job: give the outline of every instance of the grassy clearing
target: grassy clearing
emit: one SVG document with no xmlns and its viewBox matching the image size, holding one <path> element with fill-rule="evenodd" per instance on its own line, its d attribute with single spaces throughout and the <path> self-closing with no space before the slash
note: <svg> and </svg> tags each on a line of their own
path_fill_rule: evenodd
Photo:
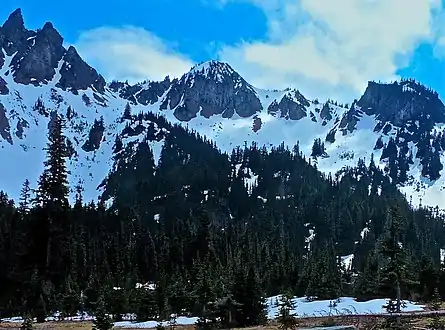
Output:
<svg viewBox="0 0 445 330">
<path fill-rule="evenodd" d="M 379 326 L 384 318 L 371 317 L 338 316 L 340 317 L 329 317 L 307 318 L 301 319 L 299 327 L 333 326 L 336 325 L 353 325 L 359 330 L 377 330 L 381 328 Z M 48 323 L 34 325 L 35 330 L 92 330 L 92 322 L 46 322 Z M 424 328 L 432 321 L 431 317 L 418 317 L 415 319 L 411 320 L 411 329 L 419 329 Z M 246 328 L 242 330 L 278 330 L 279 328 L 275 322 L 272 322 L 264 326 Z M 20 323 L 0 323 L 0 329 L 15 330 L 20 330 Z M 175 329 L 180 330 L 192 330 L 196 328 L 192 325 L 186 326 L 176 326 Z M 116 330 L 139 330 L 141 329 L 123 328 L 113 328 Z"/>
</svg>

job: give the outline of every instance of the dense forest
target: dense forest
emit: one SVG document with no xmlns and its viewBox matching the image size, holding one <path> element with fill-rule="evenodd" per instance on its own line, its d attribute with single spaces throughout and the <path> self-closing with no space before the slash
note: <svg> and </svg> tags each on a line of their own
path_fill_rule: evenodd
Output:
<svg viewBox="0 0 445 330">
<path fill-rule="evenodd" d="M 128 135 L 140 122 L 151 123 L 144 140 L 123 144 L 121 135 L 116 137 L 113 169 L 101 185 L 102 197 L 98 202 L 83 201 L 81 181 L 77 187 L 68 187 L 68 173 L 65 162 L 68 156 L 63 117 L 57 115 L 50 125 L 45 169 L 37 183 L 24 182 L 21 200 L 15 204 L 4 192 L 0 195 L 0 316 L 31 315 L 41 320 L 56 311 L 68 316 L 80 311 L 95 312 L 101 307 L 112 313 L 117 321 L 126 313 L 136 313 L 138 320 L 168 319 L 171 314 L 200 316 L 205 320 L 217 314 L 224 324 L 246 326 L 265 322 L 264 297 L 284 293 L 316 299 L 332 299 L 342 296 L 354 296 L 361 300 L 386 297 L 427 301 L 445 295 L 445 273 L 440 260 L 440 249 L 445 246 L 444 218 L 440 210 L 412 206 L 373 161 L 360 160 L 355 168 L 346 168 L 333 176 L 319 173 L 314 158 L 306 159 L 299 150 L 298 144 L 290 150 L 283 145 L 268 149 L 254 144 L 235 148 L 230 155 L 220 152 L 211 141 L 179 126 L 171 125 L 162 117 L 151 114 L 130 115 L 126 113 Z M 164 142 L 159 161 L 155 161 L 149 142 L 162 138 Z M 346 268 L 341 257 L 353 254 L 352 268 Z M 75 191 L 75 203 L 69 203 L 69 191 Z"/>
</svg>

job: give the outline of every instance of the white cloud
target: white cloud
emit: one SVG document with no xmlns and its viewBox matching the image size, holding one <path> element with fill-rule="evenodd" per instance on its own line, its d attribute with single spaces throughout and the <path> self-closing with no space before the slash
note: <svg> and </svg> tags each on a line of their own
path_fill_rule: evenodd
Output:
<svg viewBox="0 0 445 330">
<path fill-rule="evenodd" d="M 397 78 L 396 74 L 398 69 L 408 64 L 412 54 L 420 43 L 437 41 L 435 18 L 443 10 L 441 0 L 312 0 L 220 0 L 225 2 L 230 1 L 249 1 L 264 10 L 268 20 L 269 33 L 267 42 L 256 42 L 224 47 L 219 54 L 220 59 L 228 61 L 250 82 L 264 88 L 291 86 L 297 87 L 311 96 L 321 95 L 340 98 L 358 96 L 369 80 L 391 80 Z"/>
<path fill-rule="evenodd" d="M 173 48 L 157 37 L 148 31 L 141 28 L 131 27 L 117 28 L 102 27 L 88 31 L 82 33 L 75 45 L 82 57 L 108 79 L 128 80 L 132 82 L 142 81 L 147 79 L 152 80 L 162 80 L 167 75 L 174 77 L 180 76 L 189 70 L 193 64 L 191 60 L 185 56 L 175 52 Z"/>
</svg>

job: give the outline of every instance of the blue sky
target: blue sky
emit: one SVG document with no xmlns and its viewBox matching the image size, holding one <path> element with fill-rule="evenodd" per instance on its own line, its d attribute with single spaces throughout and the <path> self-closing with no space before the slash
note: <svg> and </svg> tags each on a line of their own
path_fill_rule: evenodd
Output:
<svg viewBox="0 0 445 330">
<path fill-rule="evenodd" d="M 309 97 L 334 98 L 346 101 L 359 96 L 369 79 L 387 81 L 401 77 L 413 77 L 434 88 L 445 98 L 445 31 L 442 0 L 312 0 L 104 0 L 67 2 L 50 0 L 3 0 L 0 9 L 0 20 L 4 20 L 17 7 L 21 7 L 27 28 L 34 29 L 42 26 L 45 21 L 51 21 L 64 37 L 67 44 L 74 44 L 84 58 L 107 78 L 128 80 L 161 79 L 166 75 L 179 76 L 197 62 L 212 59 L 227 61 L 251 83 L 262 88 L 283 88 L 289 86 L 298 88 Z"/>
</svg>

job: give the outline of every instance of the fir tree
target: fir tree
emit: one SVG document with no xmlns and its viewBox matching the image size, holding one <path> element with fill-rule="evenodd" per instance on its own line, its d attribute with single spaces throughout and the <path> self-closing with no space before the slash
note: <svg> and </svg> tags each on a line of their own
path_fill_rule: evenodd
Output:
<svg viewBox="0 0 445 330">
<path fill-rule="evenodd" d="M 127 103 L 125 107 L 124 112 L 122 118 L 123 119 L 131 119 L 131 108 L 130 103 Z"/>
<path fill-rule="evenodd" d="M 251 326 L 264 324 L 266 321 L 265 300 L 261 289 L 259 285 L 257 276 L 255 275 L 254 271 L 251 267 L 246 278 L 242 273 L 238 273 L 235 279 L 233 292 L 234 298 L 240 305 L 235 318 L 240 327 Z"/>
<path fill-rule="evenodd" d="M 108 315 L 106 315 L 105 303 L 103 295 L 101 295 L 98 300 L 95 307 L 94 315 L 95 319 L 93 322 L 93 330 L 109 330 L 113 327 L 113 323 Z"/>
<path fill-rule="evenodd" d="M 279 311 L 276 319 L 280 326 L 280 329 L 284 330 L 288 330 L 293 329 L 297 326 L 298 322 L 294 314 L 293 310 L 295 310 L 296 306 L 292 299 L 293 299 L 292 295 L 287 294 L 280 296 L 279 307 Z"/>
<path fill-rule="evenodd" d="M 381 289 L 386 291 L 390 295 L 391 299 L 387 307 L 388 311 L 400 313 L 403 305 L 402 294 L 402 287 L 408 280 L 406 270 L 406 257 L 403 251 L 401 240 L 401 229 L 403 225 L 400 208 L 395 204 L 388 212 L 386 222 L 386 231 L 381 246 L 381 253 L 384 258 L 384 264 L 380 271 L 380 277 Z"/>
<path fill-rule="evenodd" d="M 20 208 L 21 212 L 25 212 L 23 213 L 29 212 L 31 199 L 31 194 L 30 181 L 27 179 L 26 179 L 22 187 L 20 198 Z"/>
<path fill-rule="evenodd" d="M 33 322 L 32 317 L 28 314 L 26 315 L 25 315 L 23 319 L 24 319 L 21 325 L 20 329 L 23 330 L 31 330 L 35 327 L 33 327 Z"/>
<path fill-rule="evenodd" d="M 156 300 L 155 294 L 152 290 L 148 290 L 143 288 L 137 290 L 136 294 L 137 298 L 136 299 L 135 308 L 136 316 L 139 321 L 146 321 L 156 319 L 158 316 L 158 308 Z"/>
<path fill-rule="evenodd" d="M 66 163 L 67 152 L 63 130 L 64 123 L 62 118 L 56 114 L 51 120 L 48 137 L 47 158 L 44 163 L 45 167 L 43 174 L 40 177 L 36 197 L 36 206 L 41 208 L 41 215 L 46 224 L 48 231 L 46 245 L 46 272 L 50 279 L 58 288 L 62 286 L 66 271 L 70 264 L 69 240 L 67 236 L 69 231 L 67 220 L 68 202 L 68 185 Z"/>
</svg>

